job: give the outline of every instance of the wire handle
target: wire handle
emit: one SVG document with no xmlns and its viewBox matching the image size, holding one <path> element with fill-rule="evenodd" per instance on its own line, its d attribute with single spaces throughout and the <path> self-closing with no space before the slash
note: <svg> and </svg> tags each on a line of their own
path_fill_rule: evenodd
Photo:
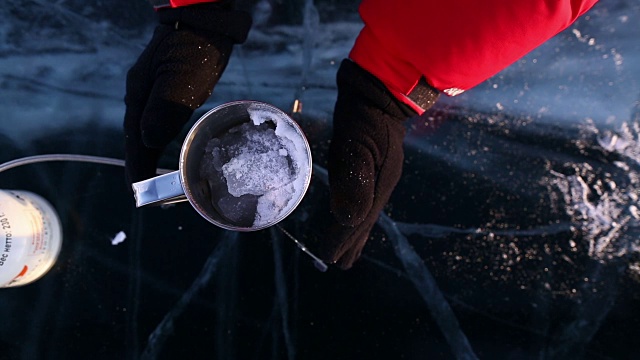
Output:
<svg viewBox="0 0 640 360">
<path fill-rule="evenodd" d="M 93 163 L 125 167 L 125 161 L 120 159 L 96 156 L 73 154 L 45 154 L 43 155 L 38 155 L 25 157 L 13 160 L 0 164 L 0 172 L 2 172 L 19 166 L 36 163 L 58 161 L 71 161 Z M 161 169 L 157 169 L 157 174 L 165 174 L 174 170 Z"/>
</svg>

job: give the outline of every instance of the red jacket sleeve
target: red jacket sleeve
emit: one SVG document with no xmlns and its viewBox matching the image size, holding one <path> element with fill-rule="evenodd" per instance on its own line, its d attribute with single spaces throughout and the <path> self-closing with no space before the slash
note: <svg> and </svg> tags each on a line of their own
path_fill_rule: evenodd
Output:
<svg viewBox="0 0 640 360">
<path fill-rule="evenodd" d="M 414 88 L 421 76 L 425 77 L 429 84 L 449 95 L 455 95 L 473 87 L 497 73 L 567 27 L 594 5 L 598 0 L 450 0 L 446 1 L 424 0 L 405 0 L 401 2 L 385 0 L 362 0 L 359 11 L 365 25 L 358 37 L 350 54 L 351 59 L 380 79 L 400 100 Z"/>
<path fill-rule="evenodd" d="M 170 0 L 171 7 L 175 8 L 178 7 L 186 6 L 201 3 L 216 2 L 220 0 Z"/>
</svg>

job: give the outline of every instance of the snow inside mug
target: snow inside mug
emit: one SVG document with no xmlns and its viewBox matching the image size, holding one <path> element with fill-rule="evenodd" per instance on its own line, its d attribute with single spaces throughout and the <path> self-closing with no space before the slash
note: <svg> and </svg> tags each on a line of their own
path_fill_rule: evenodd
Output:
<svg viewBox="0 0 640 360">
<path fill-rule="evenodd" d="M 137 207 L 153 204 L 167 204 L 187 200 L 197 212 L 208 221 L 224 229 L 239 231 L 257 231 L 276 224 L 285 218 L 298 206 L 305 194 L 310 183 L 312 168 L 311 152 L 307 139 L 298 124 L 285 113 L 272 105 L 255 101 L 238 101 L 223 104 L 209 111 L 197 120 L 186 136 L 181 149 L 178 170 L 132 184 Z"/>
</svg>

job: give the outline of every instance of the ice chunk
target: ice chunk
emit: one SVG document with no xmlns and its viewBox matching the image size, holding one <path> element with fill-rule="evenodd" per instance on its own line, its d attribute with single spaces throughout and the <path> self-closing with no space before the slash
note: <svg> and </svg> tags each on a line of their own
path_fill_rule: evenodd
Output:
<svg viewBox="0 0 640 360">
<path fill-rule="evenodd" d="M 254 223 L 258 199 L 258 196 L 247 194 L 238 197 L 230 195 L 223 196 L 218 202 L 218 207 L 226 218 L 238 225 L 243 226 L 250 226 Z"/>
<path fill-rule="evenodd" d="M 263 195 L 272 190 L 278 189 L 292 181 L 292 172 L 286 158 L 282 156 L 276 151 L 270 151 L 265 153 L 256 153 L 248 152 L 242 153 L 232 159 L 222 167 L 224 177 L 227 181 L 228 190 L 231 195 L 236 196 L 241 196 L 246 194 Z"/>
<path fill-rule="evenodd" d="M 258 199 L 256 219 L 254 225 L 261 225 L 271 223 L 275 221 L 282 211 L 282 209 L 285 209 L 295 194 L 294 184 L 290 183 L 284 186 L 272 190 L 266 193 Z"/>
<path fill-rule="evenodd" d="M 298 132 L 295 128 L 285 121 L 274 114 L 268 109 L 262 108 L 259 104 L 249 108 L 248 111 L 253 123 L 259 125 L 265 122 L 272 122 L 276 125 L 275 134 L 288 154 L 291 159 L 296 172 L 300 176 L 296 176 L 293 184 L 296 192 L 304 191 L 305 183 L 306 180 L 304 174 L 301 173 L 303 168 L 310 166 L 307 152 L 305 150 L 307 146 L 306 141 Z"/>
<path fill-rule="evenodd" d="M 285 212 L 295 205 L 295 201 L 304 190 L 308 172 L 299 170 L 308 168 L 309 161 L 304 139 L 292 126 L 272 112 L 259 108 L 249 108 L 247 122 L 232 128 L 226 133 L 209 141 L 206 146 L 200 170 L 201 177 L 208 180 L 213 205 L 225 217 L 237 225 L 248 226 L 258 226 L 274 223 Z"/>
<path fill-rule="evenodd" d="M 112 246 L 113 245 L 117 245 L 123 242 L 126 238 L 126 234 L 122 231 L 119 231 L 111 241 Z"/>
</svg>

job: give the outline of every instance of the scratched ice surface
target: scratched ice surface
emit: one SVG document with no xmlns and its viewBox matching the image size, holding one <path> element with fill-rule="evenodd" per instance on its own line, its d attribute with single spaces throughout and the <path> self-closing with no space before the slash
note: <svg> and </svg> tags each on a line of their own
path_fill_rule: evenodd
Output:
<svg viewBox="0 0 640 360">
<path fill-rule="evenodd" d="M 319 272 L 283 231 L 275 227 L 253 233 L 228 232 L 209 224 L 185 203 L 165 208 L 133 209 L 121 168 L 71 163 L 32 165 L 0 174 L 0 189 L 24 189 L 43 195 L 56 207 L 64 225 L 64 242 L 60 260 L 52 271 L 36 283 L 22 288 L 0 290 L 0 344 L 7 359 L 187 359 L 626 359 L 638 353 L 637 325 L 640 320 L 640 57 L 640 5 L 632 0 L 601 1 L 574 25 L 477 88 L 441 102 L 424 116 L 407 120 L 404 174 L 359 261 L 352 270 Z M 80 153 L 121 158 L 124 81 L 127 70 L 150 37 L 153 14 L 144 2 L 113 6 L 113 2 L 11 0 L 0 9 L 0 103 L 0 159 L 5 160 L 41 153 Z M 222 102 L 241 99 L 265 100 L 291 113 L 295 99 L 303 106 L 294 115 L 307 134 L 314 155 L 314 177 L 304 202 L 280 225 L 303 242 L 321 201 L 327 197 L 326 153 L 335 98 L 335 72 L 362 26 L 356 15 L 357 1 L 301 0 L 243 0 L 238 3 L 255 14 L 255 23 L 246 44 L 235 48 L 228 67 L 210 99 L 192 120 Z M 181 138 L 170 145 L 160 161 L 162 168 L 176 168 Z M 229 197 L 219 205 L 235 210 L 254 206 L 256 194 L 240 203 Z M 128 240 L 114 247 L 110 242 L 122 230 Z M 215 161 L 212 167 L 221 172 L 225 161 Z"/>
</svg>

